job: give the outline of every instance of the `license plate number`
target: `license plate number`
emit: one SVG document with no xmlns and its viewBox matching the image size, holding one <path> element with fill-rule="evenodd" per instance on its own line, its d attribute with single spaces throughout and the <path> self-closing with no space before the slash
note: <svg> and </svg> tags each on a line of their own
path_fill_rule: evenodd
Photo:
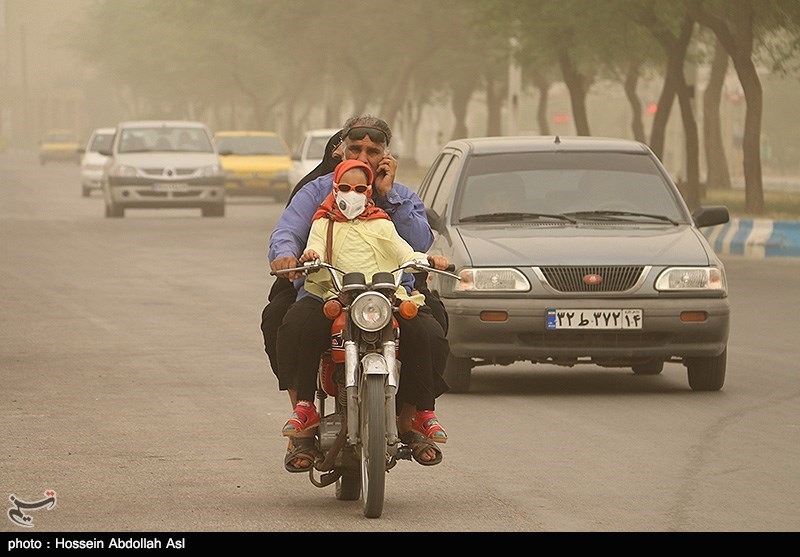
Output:
<svg viewBox="0 0 800 557">
<path fill-rule="evenodd" d="M 188 184 L 184 183 L 158 183 L 153 185 L 153 190 L 159 192 L 181 192 L 188 191 Z"/>
<path fill-rule="evenodd" d="M 643 314 L 642 309 L 548 309 L 546 316 L 546 326 L 547 330 L 568 329 L 641 329 Z"/>
</svg>

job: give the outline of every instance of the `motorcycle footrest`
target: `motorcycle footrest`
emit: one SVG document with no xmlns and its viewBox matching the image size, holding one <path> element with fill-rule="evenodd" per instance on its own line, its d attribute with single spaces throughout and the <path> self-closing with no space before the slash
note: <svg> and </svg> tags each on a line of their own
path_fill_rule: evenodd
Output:
<svg viewBox="0 0 800 557">
<path fill-rule="evenodd" d="M 398 449 L 396 454 L 394 458 L 398 460 L 413 460 L 413 452 L 410 446 L 406 445 L 401 445 Z"/>
<path fill-rule="evenodd" d="M 310 479 L 313 485 L 321 488 L 326 487 L 336 482 L 342 475 L 342 471 L 333 470 L 324 474 L 320 476 L 319 480 L 315 479 L 313 469 L 310 472 Z"/>
</svg>

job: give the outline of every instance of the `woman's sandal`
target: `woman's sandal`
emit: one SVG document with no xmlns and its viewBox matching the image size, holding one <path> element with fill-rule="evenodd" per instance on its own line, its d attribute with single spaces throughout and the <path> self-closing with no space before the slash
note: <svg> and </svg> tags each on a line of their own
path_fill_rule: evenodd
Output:
<svg viewBox="0 0 800 557">
<path fill-rule="evenodd" d="M 412 428 L 429 439 L 438 443 L 446 443 L 448 438 L 446 432 L 439 422 L 433 410 L 425 410 L 423 411 L 418 411 L 412 421 Z"/>
<path fill-rule="evenodd" d="M 315 437 L 292 437 L 289 442 L 289 446 L 284 461 L 286 470 L 293 473 L 309 472 L 314 466 L 317 459 L 321 458 L 321 454 L 317 447 L 317 441 Z M 304 467 L 294 466 L 293 462 L 299 459 L 309 461 L 310 464 Z"/>
<path fill-rule="evenodd" d="M 430 466 L 438 464 L 442 461 L 443 457 L 441 450 L 432 442 L 426 437 L 413 429 L 399 434 L 400 440 L 411 448 L 413 459 L 423 466 Z M 433 449 L 436 454 L 435 458 L 428 460 L 422 459 L 422 454 L 428 449 Z"/>
</svg>

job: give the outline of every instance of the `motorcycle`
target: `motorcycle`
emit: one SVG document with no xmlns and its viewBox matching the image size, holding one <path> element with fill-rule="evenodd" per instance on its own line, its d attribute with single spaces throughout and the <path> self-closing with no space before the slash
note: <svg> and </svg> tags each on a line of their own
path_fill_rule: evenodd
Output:
<svg viewBox="0 0 800 557">
<path fill-rule="evenodd" d="M 338 296 L 322 305 L 325 315 L 332 320 L 330 348 L 321 355 L 317 378 L 316 403 L 321 418 L 318 428 L 319 449 L 323 456 L 308 473 L 311 483 L 320 489 L 335 484 L 335 495 L 338 500 L 361 500 L 364 517 L 379 518 L 383 511 L 386 475 L 400 460 L 412 460 L 412 449 L 401 442 L 397 431 L 395 397 L 400 379 L 400 363 L 397 358 L 400 336 L 397 313 L 407 319 L 415 318 L 418 309 L 415 303 L 405 300 L 396 305 L 396 293 L 404 272 L 433 272 L 461 280 L 451 264 L 448 270 L 437 270 L 425 260 L 418 259 L 406 262 L 393 271 L 375 273 L 369 283 L 362 272 L 346 273 L 318 259 L 302 266 L 269 273 L 276 276 L 293 272 L 307 273 L 325 269 L 330 275 Z M 331 398 L 334 403 L 326 405 Z"/>
</svg>

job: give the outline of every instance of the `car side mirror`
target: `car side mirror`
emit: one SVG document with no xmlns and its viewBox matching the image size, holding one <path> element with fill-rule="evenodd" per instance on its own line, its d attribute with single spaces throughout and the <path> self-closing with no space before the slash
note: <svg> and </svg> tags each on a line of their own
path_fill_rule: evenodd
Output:
<svg viewBox="0 0 800 557">
<path fill-rule="evenodd" d="M 98 152 L 99 153 L 102 155 L 109 157 L 113 155 L 112 154 L 111 150 L 105 149 L 99 149 Z"/>
<path fill-rule="evenodd" d="M 442 224 L 442 218 L 438 214 L 438 213 L 431 208 L 426 207 L 425 212 L 426 210 L 426 214 L 429 224 L 432 229 L 439 231 Z"/>
<path fill-rule="evenodd" d="M 298 154 L 292 154 L 291 156 L 291 160 L 294 161 L 300 161 L 300 155 Z"/>
<path fill-rule="evenodd" d="M 226 150 L 228 149 L 219 151 L 219 155 L 222 156 L 228 156 L 233 154 L 234 153 L 230 150 Z"/>
<path fill-rule="evenodd" d="M 699 228 L 728 223 L 730 219 L 729 212 L 727 206 L 701 206 L 696 209 L 692 215 L 695 225 Z"/>
</svg>

